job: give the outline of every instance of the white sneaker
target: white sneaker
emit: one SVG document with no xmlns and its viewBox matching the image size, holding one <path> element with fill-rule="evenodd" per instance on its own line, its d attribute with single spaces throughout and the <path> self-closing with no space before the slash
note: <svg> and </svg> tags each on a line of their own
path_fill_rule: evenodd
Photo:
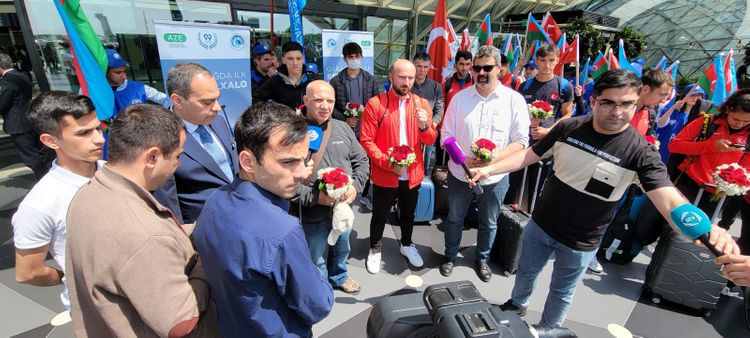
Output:
<svg viewBox="0 0 750 338">
<path fill-rule="evenodd" d="M 597 257 L 594 257 L 591 261 L 588 266 L 588 270 L 595 274 L 599 274 L 603 273 L 603 268 L 601 264 L 598 261 Z"/>
<path fill-rule="evenodd" d="M 381 252 L 375 253 L 371 250 L 370 249 L 366 262 L 366 268 L 368 272 L 372 274 L 376 274 L 379 273 L 381 266 Z"/>
<path fill-rule="evenodd" d="M 407 246 L 401 246 L 400 251 L 402 255 L 408 258 L 410 264 L 418 268 L 423 266 L 423 261 L 416 248 L 414 244 Z"/>
</svg>

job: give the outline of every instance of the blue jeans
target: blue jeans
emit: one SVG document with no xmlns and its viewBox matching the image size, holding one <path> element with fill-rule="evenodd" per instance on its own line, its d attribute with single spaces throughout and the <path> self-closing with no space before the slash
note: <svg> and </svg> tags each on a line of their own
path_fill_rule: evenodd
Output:
<svg viewBox="0 0 750 338">
<path fill-rule="evenodd" d="M 581 251 L 575 250 L 549 237 L 532 219 L 523 229 L 523 245 L 511 298 L 515 305 L 525 307 L 529 305 L 529 299 L 534 289 L 538 276 L 553 252 L 555 253 L 554 267 L 547 297 L 542 315 L 542 323 L 547 325 L 560 326 L 563 322 L 569 309 L 577 285 L 581 280 L 588 265 L 595 255 L 596 251 Z"/>
<path fill-rule="evenodd" d="M 333 285 L 340 286 L 348 279 L 347 265 L 347 261 L 350 251 L 350 247 L 349 236 L 351 231 L 344 232 L 339 237 L 337 242 L 332 248 L 332 261 L 327 261 L 329 245 L 327 241 L 328 236 L 332 228 L 331 220 L 329 219 L 316 223 L 302 223 L 303 228 L 310 252 L 313 263 L 317 266 L 323 276 L 326 276 Z"/>
<path fill-rule="evenodd" d="M 502 203 L 509 186 L 508 175 L 495 184 L 481 185 L 485 192 L 477 197 L 478 217 L 478 227 L 476 253 L 476 260 L 487 260 L 494 241 L 497 229 L 497 221 Z M 446 248 L 445 255 L 448 260 L 454 260 L 458 253 L 464 226 L 463 221 L 466 216 L 468 208 L 473 196 L 473 191 L 468 184 L 457 179 L 449 172 L 447 183 L 449 194 L 449 212 L 447 218 L 444 235 Z"/>
</svg>

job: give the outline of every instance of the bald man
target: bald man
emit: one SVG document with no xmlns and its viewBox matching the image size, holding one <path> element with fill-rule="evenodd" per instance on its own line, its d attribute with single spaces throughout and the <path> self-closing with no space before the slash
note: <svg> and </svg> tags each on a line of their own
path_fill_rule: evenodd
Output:
<svg viewBox="0 0 750 338">
<path fill-rule="evenodd" d="M 333 87 L 325 81 L 317 80 L 307 84 L 302 113 L 309 125 L 319 126 L 324 131 L 322 144 L 313 158 L 314 162 L 313 174 L 304 182 L 300 183 L 291 211 L 298 216 L 303 228 L 313 262 L 333 286 L 349 294 L 358 294 L 361 286 L 348 275 L 347 262 L 350 252 L 349 231 L 341 233 L 330 248 L 332 260 L 328 260 L 329 254 L 329 243 L 328 238 L 332 228 L 331 208 L 336 202 L 314 183 L 319 179 L 318 171 L 327 168 L 342 168 L 352 177 L 353 181 L 346 194 L 340 197 L 338 202 L 351 204 L 357 195 L 362 190 L 369 173 L 369 162 L 363 148 L 358 142 L 354 133 L 347 123 L 331 118 L 335 102 L 335 93 Z"/>
<path fill-rule="evenodd" d="M 371 180 L 373 184 L 373 209 L 370 227 L 370 249 L 366 263 L 368 272 L 375 274 L 380 271 L 383 233 L 388 212 L 397 198 L 400 212 L 399 221 L 401 233 L 401 242 L 400 251 L 408 260 L 411 265 L 421 268 L 423 260 L 411 240 L 415 210 L 418 198 L 419 188 L 424 175 L 422 146 L 434 144 L 437 132 L 431 122 L 432 117 L 429 101 L 411 92 L 416 72 L 415 66 L 409 60 L 396 60 L 388 74 L 391 85 L 390 90 L 370 99 L 365 108 L 361 121 L 360 141 L 370 159 L 371 169 Z M 408 166 L 394 165 L 389 162 L 389 149 L 400 145 L 408 145 L 415 153 L 416 161 Z"/>
</svg>

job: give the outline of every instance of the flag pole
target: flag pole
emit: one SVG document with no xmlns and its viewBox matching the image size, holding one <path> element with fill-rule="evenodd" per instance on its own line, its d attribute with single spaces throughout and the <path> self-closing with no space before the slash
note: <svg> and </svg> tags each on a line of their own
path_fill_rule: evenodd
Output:
<svg viewBox="0 0 750 338">
<path fill-rule="evenodd" d="M 576 78 L 575 76 L 576 81 L 575 83 L 577 87 L 579 85 L 580 71 L 579 67 L 580 59 L 580 55 L 579 51 L 580 47 L 580 43 L 579 34 L 576 34 L 576 42 L 575 40 L 576 46 L 576 66 L 575 64 L 576 70 Z"/>
</svg>

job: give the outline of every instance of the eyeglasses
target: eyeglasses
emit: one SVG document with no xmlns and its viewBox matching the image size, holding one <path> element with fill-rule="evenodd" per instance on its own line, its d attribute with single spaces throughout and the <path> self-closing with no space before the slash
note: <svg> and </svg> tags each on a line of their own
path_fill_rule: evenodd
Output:
<svg viewBox="0 0 750 338">
<path fill-rule="evenodd" d="M 497 65 L 473 65 L 472 68 L 476 73 L 480 73 L 481 70 L 483 70 L 488 73 L 492 71 L 496 66 Z"/>
<path fill-rule="evenodd" d="M 600 100 L 596 99 L 595 101 L 599 104 L 600 108 L 605 111 L 611 111 L 619 107 L 624 111 L 628 111 L 633 110 L 636 106 L 636 101 L 625 102 L 618 104 L 614 102 L 606 100 Z"/>
</svg>

